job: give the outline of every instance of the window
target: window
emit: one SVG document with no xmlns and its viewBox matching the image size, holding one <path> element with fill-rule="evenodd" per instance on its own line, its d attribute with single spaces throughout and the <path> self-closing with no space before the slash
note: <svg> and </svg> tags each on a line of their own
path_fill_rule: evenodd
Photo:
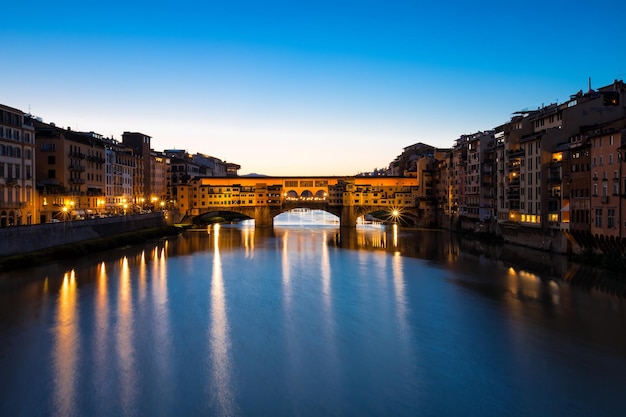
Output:
<svg viewBox="0 0 626 417">
<path fill-rule="evenodd" d="M 615 208 L 608 208 L 607 211 L 607 227 L 610 228 L 615 228 Z"/>
<path fill-rule="evenodd" d="M 48 155 L 48 164 L 50 165 L 54 165 L 55 163 L 55 157 L 54 155 L 50 155 L 49 157 Z"/>
<path fill-rule="evenodd" d="M 601 228 L 602 226 L 602 213 L 603 209 L 601 208 L 596 208 L 595 213 L 595 227 Z"/>
<path fill-rule="evenodd" d="M 48 178 L 56 178 L 56 170 L 52 169 L 48 171 Z"/>
<path fill-rule="evenodd" d="M 5 176 L 5 164 L 1 162 L 0 163 L 0 178 L 4 178 Z"/>
</svg>

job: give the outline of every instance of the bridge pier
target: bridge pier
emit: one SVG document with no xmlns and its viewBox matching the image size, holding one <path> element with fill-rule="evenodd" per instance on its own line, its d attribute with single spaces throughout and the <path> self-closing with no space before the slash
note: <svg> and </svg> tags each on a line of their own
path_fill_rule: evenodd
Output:
<svg viewBox="0 0 626 417">
<path fill-rule="evenodd" d="M 345 228 L 356 228 L 357 221 L 358 215 L 355 213 L 354 206 L 341 206 L 340 223 L 340 227 Z"/>
<path fill-rule="evenodd" d="M 254 213 L 255 227 L 273 227 L 273 216 L 268 206 L 258 206 L 254 208 Z"/>
</svg>

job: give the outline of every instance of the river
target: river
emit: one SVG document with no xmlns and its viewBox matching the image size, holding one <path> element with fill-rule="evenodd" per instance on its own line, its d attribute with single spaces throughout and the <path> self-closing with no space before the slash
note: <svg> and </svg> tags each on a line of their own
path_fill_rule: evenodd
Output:
<svg viewBox="0 0 626 417">
<path fill-rule="evenodd" d="M 623 416 L 626 367 L 626 302 L 610 292 L 571 284 L 572 277 L 592 273 L 578 267 L 573 273 L 565 259 L 537 253 L 526 264 L 519 250 L 487 248 L 484 252 L 444 231 L 404 230 L 394 226 L 366 225 L 351 231 L 341 230 L 332 221 L 308 222 L 303 214 L 294 214 L 268 231 L 245 224 L 212 226 L 206 230 L 186 232 L 177 237 L 0 275 L 0 416 L 111 416 L 248 415 L 443 416 Z"/>
</svg>

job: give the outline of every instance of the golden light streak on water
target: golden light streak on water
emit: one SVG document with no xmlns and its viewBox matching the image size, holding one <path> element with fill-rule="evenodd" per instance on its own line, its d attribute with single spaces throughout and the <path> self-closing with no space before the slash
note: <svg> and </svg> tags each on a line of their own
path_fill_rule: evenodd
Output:
<svg viewBox="0 0 626 417">
<path fill-rule="evenodd" d="M 150 290 L 152 297 L 152 307 L 154 312 L 154 316 L 151 322 L 153 328 L 155 352 L 155 369 L 157 376 L 157 380 L 155 383 L 158 388 L 158 392 L 167 393 L 169 388 L 168 385 L 171 378 L 170 361 L 174 360 L 171 356 L 172 346 L 172 333 L 170 321 L 170 309 L 168 289 L 167 256 L 162 249 L 160 258 L 154 260 L 150 284 Z M 163 407 L 167 404 L 167 397 L 160 395 L 155 401 L 155 405 Z"/>
<path fill-rule="evenodd" d="M 255 230 L 254 227 L 245 227 L 242 229 L 243 235 L 243 240 L 245 251 L 245 258 L 252 258 L 254 253 L 254 234 Z"/>
<path fill-rule="evenodd" d="M 138 304 L 141 305 L 143 304 L 143 300 L 145 299 L 147 290 L 147 265 L 145 255 L 145 250 L 142 250 L 139 261 L 139 269 L 138 286 L 139 300 Z"/>
<path fill-rule="evenodd" d="M 133 326 L 134 314 L 132 300 L 132 294 L 131 277 L 128 258 L 124 257 L 122 261 L 119 280 L 117 322 L 117 327 L 115 331 L 116 341 L 116 351 L 121 378 L 119 384 L 121 403 L 122 409 L 128 412 L 135 403 L 136 385 L 136 379 L 134 363 L 135 355 L 133 343 L 133 339 L 134 331 Z"/>
<path fill-rule="evenodd" d="M 74 415 L 77 395 L 77 359 L 80 349 L 80 341 L 77 337 L 78 328 L 77 299 L 77 290 L 74 270 L 65 273 L 58 297 L 55 332 L 55 344 L 53 349 L 52 358 L 54 365 L 54 390 L 54 401 L 56 414 L 60 416 Z"/>
<path fill-rule="evenodd" d="M 398 247 L 398 226 L 395 222 L 392 226 L 393 236 L 393 247 L 396 248 Z"/>
<path fill-rule="evenodd" d="M 282 281 L 282 285 L 284 301 L 284 306 L 286 311 L 289 312 L 291 304 L 291 286 L 290 267 L 288 241 L 289 243 L 289 232 L 287 229 L 284 233 L 282 240 L 282 248 L 281 257 L 282 275 L 281 273 Z"/>
<path fill-rule="evenodd" d="M 93 349 L 96 370 L 95 375 L 96 380 L 95 383 L 99 385 L 106 384 L 107 372 L 110 365 L 110 352 L 108 348 L 109 328 L 110 319 L 108 292 L 108 280 L 105 262 L 101 262 L 97 268 L 96 281 L 95 307 L 94 311 L 95 317 L 95 322 L 97 330 L 94 334 Z"/>
<path fill-rule="evenodd" d="M 220 225 L 216 224 L 213 231 L 214 245 L 214 253 L 211 286 L 211 314 L 210 347 L 212 367 L 212 381 L 213 394 L 217 400 L 222 415 L 235 415 L 236 406 L 232 389 L 231 376 L 230 342 L 228 331 L 228 323 L 221 257 L 219 249 L 219 237 Z"/>
<path fill-rule="evenodd" d="M 401 328 L 402 334 L 407 335 L 409 330 L 407 314 L 407 302 L 405 292 L 404 272 L 402 266 L 402 258 L 399 252 L 395 252 L 392 258 L 392 264 L 393 282 L 395 299 L 397 318 Z"/>
<path fill-rule="evenodd" d="M 327 358 L 330 363 L 335 365 L 330 368 L 331 372 L 328 373 L 326 381 L 332 387 L 333 391 L 337 390 L 340 383 L 340 375 L 336 370 L 340 369 L 338 349 L 337 348 L 338 343 L 337 339 L 336 320 L 334 313 L 333 305 L 332 274 L 329 251 L 328 242 L 332 235 L 325 230 L 322 234 L 322 244 L 320 270 L 322 281 L 323 314 L 324 320 L 324 332 L 327 343 Z"/>
</svg>

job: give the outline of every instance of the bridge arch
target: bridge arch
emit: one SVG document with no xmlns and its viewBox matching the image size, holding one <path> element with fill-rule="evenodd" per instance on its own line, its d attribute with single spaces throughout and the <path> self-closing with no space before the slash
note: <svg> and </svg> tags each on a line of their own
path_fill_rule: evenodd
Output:
<svg viewBox="0 0 626 417">
<path fill-rule="evenodd" d="M 245 214 L 239 211 L 229 210 L 215 210 L 213 211 L 209 211 L 193 217 L 193 224 L 199 225 L 202 224 L 208 224 L 226 222 L 237 222 L 239 221 L 253 219 L 249 214 Z"/>
<path fill-rule="evenodd" d="M 314 197 L 313 196 L 313 193 L 309 190 L 308 189 L 303 191 L 302 192 L 300 195 L 301 198 L 305 198 L 305 199 Z"/>
</svg>

